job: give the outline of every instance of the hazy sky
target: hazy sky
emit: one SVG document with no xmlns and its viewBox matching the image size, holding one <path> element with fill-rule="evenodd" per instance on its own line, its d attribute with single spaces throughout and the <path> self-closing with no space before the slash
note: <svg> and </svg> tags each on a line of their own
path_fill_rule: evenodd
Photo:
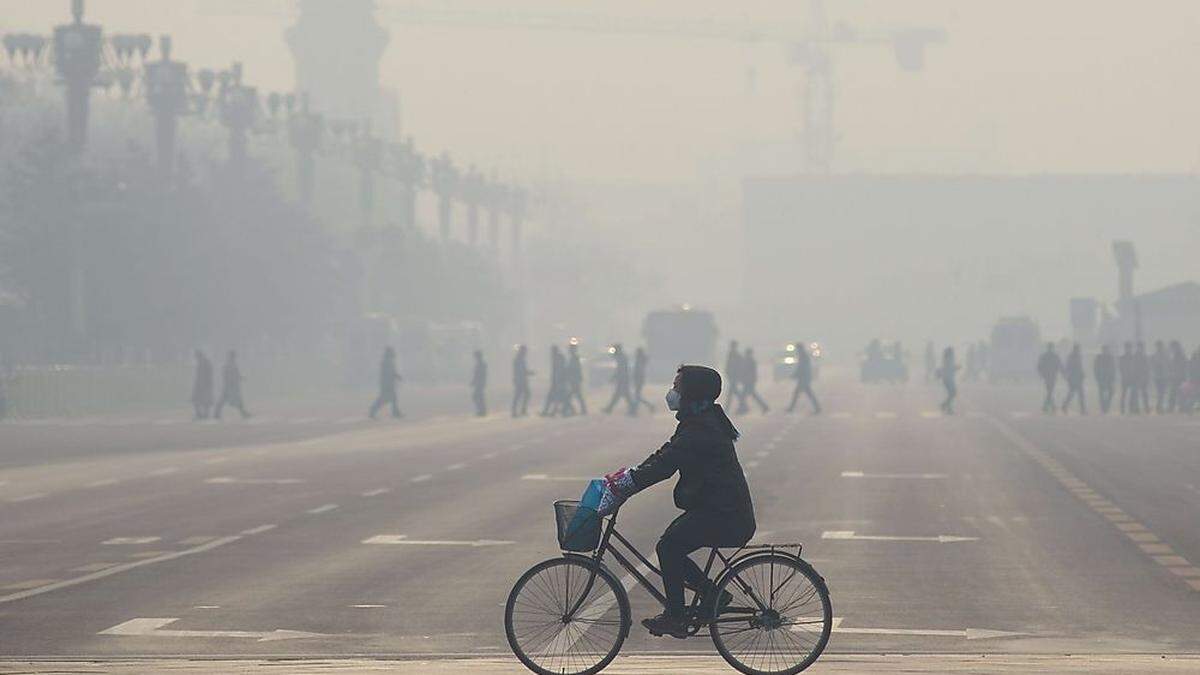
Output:
<svg viewBox="0 0 1200 675">
<path fill-rule="evenodd" d="M 829 0 L 829 18 L 869 29 L 905 25 L 941 26 L 950 40 L 932 50 L 924 73 L 900 72 L 888 48 L 853 47 L 836 51 L 838 170 L 1010 172 L 1077 171 L 1194 171 L 1200 163 L 1200 97 L 1196 85 L 1200 52 L 1200 3 L 1190 0 L 1148 0 L 1140 3 L 1088 0 Z M 384 85 L 396 88 L 402 102 L 402 124 L 425 148 L 446 148 L 485 164 L 513 167 L 520 174 L 556 173 L 607 180 L 642 179 L 687 182 L 741 172 L 748 166 L 787 169 L 800 124 L 797 93 L 803 76 L 782 47 L 726 41 L 395 24 L 387 21 L 387 8 L 411 3 L 381 0 L 381 17 L 393 35 L 383 66 Z M 87 17 L 113 31 L 173 33 L 178 57 L 197 65 L 216 66 L 242 59 L 249 80 L 267 89 L 290 89 L 294 76 L 282 33 L 295 14 L 291 0 L 88 0 Z M 661 0 L 473 1 L 428 6 L 562 12 L 565 8 L 645 19 L 713 17 L 722 21 L 801 25 L 807 3 L 794 0 Z M 45 30 L 68 15 L 68 0 L 0 0 L 0 30 Z"/>
</svg>

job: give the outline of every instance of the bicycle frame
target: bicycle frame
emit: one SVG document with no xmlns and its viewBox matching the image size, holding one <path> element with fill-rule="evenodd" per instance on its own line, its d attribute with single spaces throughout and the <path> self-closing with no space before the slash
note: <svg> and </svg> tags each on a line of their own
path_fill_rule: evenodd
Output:
<svg viewBox="0 0 1200 675">
<path fill-rule="evenodd" d="M 600 542 L 590 558 L 595 565 L 587 584 L 576 603 L 566 614 L 564 618 L 569 619 L 574 616 L 590 593 L 594 584 L 597 569 L 601 566 L 604 555 L 609 552 L 617 563 L 636 579 L 639 585 L 653 597 L 665 608 L 667 603 L 665 595 L 614 544 L 613 539 L 623 545 L 639 562 L 661 580 L 662 572 L 656 567 L 628 540 L 614 529 L 618 514 L 614 512 L 609 518 Z M 715 547 L 711 548 L 709 556 L 703 569 L 705 576 L 711 578 L 711 572 L 715 562 L 719 557 L 723 566 L 722 575 L 728 572 L 739 559 L 739 554 L 747 548 L 756 548 L 743 546 L 728 556 Z M 703 595 L 699 590 L 685 583 L 685 588 L 692 590 L 694 594 L 692 602 L 688 608 L 694 611 L 698 609 L 703 600 Z M 753 592 L 743 584 L 742 589 L 758 606 L 759 611 L 766 610 L 766 605 Z M 775 545 L 768 545 L 769 549 L 774 553 Z M 758 555 L 762 553 L 752 553 L 748 556 Z M 791 554 L 779 551 L 785 555 Z"/>
</svg>

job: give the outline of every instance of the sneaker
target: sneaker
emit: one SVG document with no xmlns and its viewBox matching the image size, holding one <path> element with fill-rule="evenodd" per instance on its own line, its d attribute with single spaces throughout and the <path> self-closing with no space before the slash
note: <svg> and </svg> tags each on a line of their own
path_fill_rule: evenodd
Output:
<svg viewBox="0 0 1200 675">
<path fill-rule="evenodd" d="M 683 639 L 688 637 L 687 625 L 684 618 L 664 612 L 661 614 L 652 618 L 643 619 L 641 623 L 654 637 L 661 637 L 664 635 L 669 635 L 674 638 Z"/>
</svg>

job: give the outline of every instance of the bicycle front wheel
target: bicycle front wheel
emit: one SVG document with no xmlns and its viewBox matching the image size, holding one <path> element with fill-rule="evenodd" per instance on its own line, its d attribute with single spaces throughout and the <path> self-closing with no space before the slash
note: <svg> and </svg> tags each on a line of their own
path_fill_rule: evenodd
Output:
<svg viewBox="0 0 1200 675">
<path fill-rule="evenodd" d="M 585 558 L 568 556 L 542 562 L 527 571 L 515 584 L 506 603 L 505 630 L 510 647 L 521 662 L 532 671 L 541 675 L 592 675 L 598 673 L 614 659 L 628 633 L 631 618 L 628 597 L 622 585 L 605 569 Z"/>
<path fill-rule="evenodd" d="M 801 560 L 781 555 L 763 555 L 748 559 L 735 565 L 719 584 L 719 588 L 732 594 L 733 600 L 710 625 L 710 634 L 719 653 L 734 668 L 747 675 L 794 675 L 814 663 L 827 645 L 832 627 L 832 609 L 826 584 L 813 568 Z"/>
</svg>

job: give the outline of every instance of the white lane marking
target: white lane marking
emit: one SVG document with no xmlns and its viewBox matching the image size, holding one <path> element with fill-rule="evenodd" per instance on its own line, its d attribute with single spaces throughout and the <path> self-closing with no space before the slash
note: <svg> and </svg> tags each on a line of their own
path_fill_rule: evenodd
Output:
<svg viewBox="0 0 1200 675">
<path fill-rule="evenodd" d="M 920 414 L 922 418 L 931 419 L 935 419 L 943 417 L 942 413 L 935 411 L 922 411 Z"/>
<path fill-rule="evenodd" d="M 252 638 L 260 642 L 319 637 L 335 637 L 334 635 L 279 629 L 265 632 L 217 630 L 183 630 L 163 629 L 163 627 L 179 620 L 178 618 L 135 618 L 99 632 L 98 635 L 123 636 L 137 636 L 191 638 Z M 338 634 L 336 637 L 343 637 L 347 634 Z"/>
<path fill-rule="evenodd" d="M 446 471 L 455 471 L 463 469 L 467 466 L 465 463 L 456 463 L 446 467 Z"/>
<path fill-rule="evenodd" d="M 74 586 L 141 567 L 169 561 L 214 549 L 240 539 L 240 536 L 228 536 L 191 549 L 173 552 L 168 552 L 153 558 L 148 558 L 127 563 L 75 578 L 55 582 L 19 592 L 0 596 L 0 604 L 11 602 L 39 595 L 64 588 Z"/>
<path fill-rule="evenodd" d="M 923 542 L 952 543 L 972 541 L 979 541 L 978 537 L 967 537 L 948 535 L 926 536 L 897 536 L 875 535 L 859 535 L 852 531 L 824 531 L 821 539 L 880 541 L 911 542 Z"/>
<path fill-rule="evenodd" d="M 10 584 L 4 586 L 0 586 L 0 589 L 9 590 L 26 590 L 40 587 L 57 582 L 59 580 L 53 579 L 32 579 Z"/>
<path fill-rule="evenodd" d="M 332 511 L 338 508 L 339 504 L 334 504 L 325 504 L 321 506 L 311 509 L 307 510 L 307 514 L 320 514 Z"/>
<path fill-rule="evenodd" d="M 429 481 L 434 477 L 430 474 L 422 474 L 411 479 L 411 482 L 415 483 Z"/>
<path fill-rule="evenodd" d="M 40 499 L 46 497 L 47 493 L 33 493 L 16 497 L 8 498 L 4 501 L 11 503 L 20 503 Z"/>
<path fill-rule="evenodd" d="M 363 544 L 402 545 L 431 546 L 455 546 L 478 547 L 506 545 L 514 544 L 516 542 L 504 540 L 493 540 L 483 539 L 470 541 L 464 540 L 416 540 L 410 539 L 405 535 L 377 535 L 362 541 Z"/>
<path fill-rule="evenodd" d="M 142 545 L 156 542 L 161 540 L 161 537 L 153 536 L 146 536 L 142 537 L 119 537 L 111 538 L 102 542 L 102 545 Z"/>
<path fill-rule="evenodd" d="M 553 476 L 546 474 L 526 474 L 521 477 L 522 480 L 541 481 L 558 481 L 575 482 L 588 481 L 593 479 L 592 477 L 574 476 Z"/>
<path fill-rule="evenodd" d="M 202 544 L 216 539 L 218 537 L 212 536 L 194 536 L 181 540 L 179 543 L 186 546 L 192 546 Z"/>
<path fill-rule="evenodd" d="M 165 468 L 159 469 L 149 472 L 148 476 L 163 476 L 172 474 L 177 473 L 180 469 L 177 467 L 167 467 Z"/>
<path fill-rule="evenodd" d="M 221 607 L 216 605 L 198 605 L 193 607 L 193 609 L 218 609 Z"/>
<path fill-rule="evenodd" d="M 365 420 L 360 416 L 348 416 L 339 419 L 336 421 L 340 424 L 347 424 L 356 423 Z"/>
<path fill-rule="evenodd" d="M 288 478 L 278 479 L 252 478 L 238 478 L 227 476 L 220 476 L 207 479 L 204 482 L 208 484 L 234 484 L 257 485 L 275 485 L 296 484 L 305 483 L 303 479 Z"/>
<path fill-rule="evenodd" d="M 897 418 L 897 413 L 889 411 L 880 411 L 875 413 L 875 417 L 878 419 L 893 419 Z"/>
<path fill-rule="evenodd" d="M 481 456 L 482 459 L 487 460 L 493 459 L 497 456 L 497 452 L 490 452 Z"/>
<path fill-rule="evenodd" d="M 115 562 L 99 562 L 70 569 L 73 572 L 93 572 L 109 568 L 119 564 Z"/>
<path fill-rule="evenodd" d="M 239 534 L 244 535 L 253 535 L 262 533 L 273 529 L 277 527 L 275 524 L 264 524 L 250 529 L 244 530 Z"/>
<path fill-rule="evenodd" d="M 844 634 L 913 636 L 950 637 L 970 640 L 1003 638 L 1027 635 L 1026 633 L 985 629 L 974 629 L 970 628 L 955 630 L 929 629 L 909 629 L 845 627 L 841 625 L 843 618 L 834 616 L 833 621 L 832 632 Z M 799 627 L 794 627 L 792 632 L 808 632 Z"/>
<path fill-rule="evenodd" d="M 119 482 L 117 479 L 113 479 L 103 479 L 94 481 L 86 484 L 85 487 L 91 488 L 108 486 L 117 484 Z"/>
<path fill-rule="evenodd" d="M 871 478 L 894 479 L 944 479 L 948 477 L 947 474 L 935 473 L 867 473 L 859 471 L 842 471 L 840 477 L 849 478 Z"/>
<path fill-rule="evenodd" d="M 383 604 L 354 604 L 349 607 L 362 609 L 381 608 L 385 608 L 388 606 Z"/>
<path fill-rule="evenodd" d="M 381 495 L 390 492 L 390 488 L 378 488 L 371 490 L 360 493 L 362 497 L 372 497 Z"/>
</svg>

